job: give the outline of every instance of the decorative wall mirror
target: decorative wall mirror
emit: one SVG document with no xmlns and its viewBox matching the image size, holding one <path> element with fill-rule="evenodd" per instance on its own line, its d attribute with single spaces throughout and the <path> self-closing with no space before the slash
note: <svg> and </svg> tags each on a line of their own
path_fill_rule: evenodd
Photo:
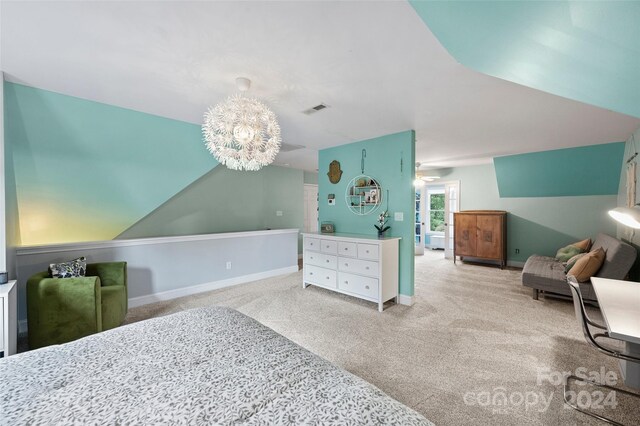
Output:
<svg viewBox="0 0 640 426">
<path fill-rule="evenodd" d="M 345 200 L 348 207 L 351 212 L 357 215 L 367 215 L 375 212 L 381 204 L 382 200 L 382 189 L 377 180 L 367 175 L 362 174 L 355 177 L 348 183 L 345 193 Z"/>
</svg>

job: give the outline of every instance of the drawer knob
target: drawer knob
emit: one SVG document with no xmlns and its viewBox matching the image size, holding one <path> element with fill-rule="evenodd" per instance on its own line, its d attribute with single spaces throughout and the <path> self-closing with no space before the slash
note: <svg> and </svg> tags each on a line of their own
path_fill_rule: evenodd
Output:
<svg viewBox="0 0 640 426">
<path fill-rule="evenodd" d="M 368 270 L 370 269 L 369 266 L 366 266 L 365 269 Z"/>
<path fill-rule="evenodd" d="M 313 272 L 308 273 L 311 275 L 313 275 Z"/>
<path fill-rule="evenodd" d="M 330 262 L 327 258 L 326 261 L 326 263 L 329 263 Z"/>
<path fill-rule="evenodd" d="M 367 255 L 369 252 L 369 250 L 366 250 Z"/>
<path fill-rule="evenodd" d="M 367 289 L 369 289 L 369 286 L 367 285 L 364 287 Z"/>
<path fill-rule="evenodd" d="M 348 267 L 348 263 L 343 264 L 347 267 Z"/>
<path fill-rule="evenodd" d="M 348 281 L 344 281 L 344 284 L 348 284 Z"/>
<path fill-rule="evenodd" d="M 346 251 L 348 251 L 348 248 L 346 247 L 343 249 Z"/>
<path fill-rule="evenodd" d="M 326 248 L 329 248 L 331 246 L 327 245 Z"/>
<path fill-rule="evenodd" d="M 329 279 L 331 278 L 328 276 L 326 276 L 327 281 Z"/>
</svg>

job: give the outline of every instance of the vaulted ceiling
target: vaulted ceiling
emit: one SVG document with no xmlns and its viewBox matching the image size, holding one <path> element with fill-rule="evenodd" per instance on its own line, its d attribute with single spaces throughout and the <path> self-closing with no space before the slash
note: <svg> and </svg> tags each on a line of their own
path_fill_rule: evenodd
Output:
<svg viewBox="0 0 640 426">
<path fill-rule="evenodd" d="M 640 123 L 635 111 L 553 90 L 561 97 L 478 72 L 457 62 L 433 34 L 429 20 L 405 1 L 373 2 L 184 2 L 5 2 L 0 3 L 1 21 L 0 43 L 3 72 L 8 80 L 56 92 L 199 124 L 206 108 L 235 92 L 234 79 L 240 75 L 253 79 L 251 93 L 269 103 L 279 117 L 285 143 L 307 147 L 279 154 L 277 163 L 312 170 L 318 166 L 316 150 L 413 128 L 417 134 L 417 160 L 434 167 L 478 163 L 494 156 L 625 140 Z M 436 34 L 444 38 L 443 31 L 466 31 L 461 17 L 440 11 Z M 492 61 L 491 45 L 479 44 L 477 56 Z M 330 107 L 310 116 L 301 112 L 321 102 Z M 640 105 L 637 93 L 629 88 L 630 104 Z M 571 100 L 567 96 L 619 111 L 613 111 Z M 564 75 L 557 80 L 570 87 L 573 79 Z M 598 78 L 614 79 L 618 76 L 601 73 Z M 524 47 L 517 54 L 528 57 Z"/>
</svg>

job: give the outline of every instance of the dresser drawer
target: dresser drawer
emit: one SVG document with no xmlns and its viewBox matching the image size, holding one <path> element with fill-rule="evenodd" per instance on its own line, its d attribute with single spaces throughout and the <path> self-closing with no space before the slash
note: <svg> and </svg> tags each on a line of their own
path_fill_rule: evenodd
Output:
<svg viewBox="0 0 640 426">
<path fill-rule="evenodd" d="M 328 269 L 312 265 L 305 265 L 303 269 L 304 269 L 304 273 L 305 281 L 310 283 L 315 284 L 326 287 L 332 288 L 336 288 L 336 283 L 337 271 Z"/>
<path fill-rule="evenodd" d="M 341 256 L 357 257 L 357 244 L 352 242 L 348 242 L 340 241 L 338 244 L 338 254 Z"/>
<path fill-rule="evenodd" d="M 372 260 L 378 260 L 379 254 L 379 249 L 378 245 L 368 244 L 358 244 L 357 250 L 359 259 Z"/>
<path fill-rule="evenodd" d="M 337 241 L 331 240 L 321 240 L 321 251 L 326 253 L 333 254 L 337 254 L 338 252 L 338 245 Z"/>
<path fill-rule="evenodd" d="M 337 265 L 337 258 L 336 256 L 310 251 L 305 251 L 304 256 L 304 265 L 312 265 L 324 267 L 331 269 L 336 269 Z"/>
<path fill-rule="evenodd" d="M 304 248 L 305 250 L 309 250 L 320 251 L 320 240 L 316 238 L 304 238 Z"/>
<path fill-rule="evenodd" d="M 339 272 L 338 277 L 338 288 L 345 291 L 373 299 L 378 299 L 378 279 L 374 278 L 361 276 L 343 272 Z"/>
<path fill-rule="evenodd" d="M 369 275 L 374 276 L 378 276 L 379 271 L 377 262 L 368 261 L 356 259 L 346 258 L 340 257 L 338 260 L 338 269 L 341 271 L 359 274 Z"/>
</svg>

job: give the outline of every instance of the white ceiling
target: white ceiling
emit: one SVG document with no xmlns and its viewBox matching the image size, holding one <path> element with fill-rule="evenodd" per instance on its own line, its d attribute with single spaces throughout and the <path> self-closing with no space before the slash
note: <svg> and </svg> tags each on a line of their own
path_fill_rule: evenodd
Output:
<svg viewBox="0 0 640 426">
<path fill-rule="evenodd" d="M 442 47 L 409 4 L 403 1 L 367 2 L 306 1 L 302 2 L 13 2 L 1 2 L 1 66 L 8 80 L 52 91 L 199 124 L 205 109 L 235 91 L 234 78 L 245 75 L 254 81 L 250 93 L 268 102 L 279 117 L 285 143 L 303 145 L 308 148 L 280 154 L 276 162 L 315 171 L 319 149 L 410 129 L 417 130 L 417 160 L 426 165 L 444 167 L 482 162 L 493 156 L 626 140 L 640 123 L 638 119 L 565 99 L 474 72 L 459 65 Z M 301 112 L 321 102 L 331 107 L 309 116 Z"/>
</svg>

